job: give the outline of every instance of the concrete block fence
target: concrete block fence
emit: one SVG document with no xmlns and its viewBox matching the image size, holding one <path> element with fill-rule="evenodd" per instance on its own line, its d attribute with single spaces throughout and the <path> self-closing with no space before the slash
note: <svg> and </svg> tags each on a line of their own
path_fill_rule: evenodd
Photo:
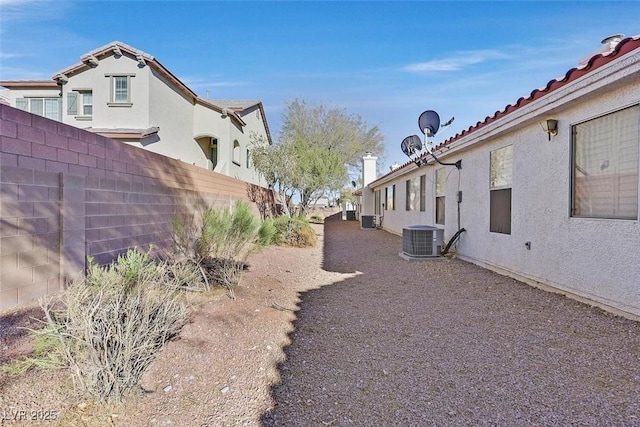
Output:
<svg viewBox="0 0 640 427">
<path fill-rule="evenodd" d="M 5 309 L 59 291 L 66 282 L 84 273 L 87 256 L 93 256 L 98 263 L 107 264 L 131 247 L 149 248 L 150 243 L 161 250 L 171 242 L 171 220 L 175 213 L 192 214 L 206 206 L 225 207 L 234 204 L 236 200 L 259 201 L 260 206 L 254 205 L 256 212 L 273 211 L 273 194 L 268 190 L 219 174 L 4 105 L 0 105 L 0 308 Z"/>
</svg>

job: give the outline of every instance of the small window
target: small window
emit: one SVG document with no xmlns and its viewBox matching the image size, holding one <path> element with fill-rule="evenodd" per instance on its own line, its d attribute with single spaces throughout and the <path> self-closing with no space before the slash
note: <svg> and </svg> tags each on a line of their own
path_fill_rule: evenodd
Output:
<svg viewBox="0 0 640 427">
<path fill-rule="evenodd" d="M 116 76 L 112 79 L 114 79 L 114 83 L 113 102 L 118 103 L 125 103 L 129 102 L 129 84 L 128 77 L 124 76 Z"/>
<path fill-rule="evenodd" d="M 419 206 L 419 199 L 420 195 L 419 190 L 419 185 L 420 181 L 418 177 L 406 181 L 406 211 L 413 211 L 418 210 Z"/>
<path fill-rule="evenodd" d="M 572 216 L 582 217 L 638 220 L 638 168 L 640 144 L 640 106 L 637 105 L 573 126 L 572 157 Z"/>
<path fill-rule="evenodd" d="M 111 92 L 109 106 L 132 106 L 131 89 L 131 78 L 136 76 L 133 74 L 127 74 L 123 75 L 104 75 L 110 78 Z"/>
<path fill-rule="evenodd" d="M 385 191 L 385 195 L 386 203 L 385 210 L 395 210 L 395 185 L 390 186 L 386 187 Z"/>
<path fill-rule="evenodd" d="M 513 145 L 504 147 L 490 152 L 490 232 L 505 234 L 511 234 L 511 210 L 513 163 Z"/>
<path fill-rule="evenodd" d="M 445 205 L 446 183 L 446 168 L 441 168 L 436 171 L 435 196 L 435 213 L 436 217 L 435 222 L 440 225 L 445 225 L 445 211 L 446 203 Z"/>
<path fill-rule="evenodd" d="M 426 175 L 422 175 L 421 177 L 420 175 L 420 190 L 419 188 L 420 194 L 420 211 L 423 212 L 426 210 Z"/>
<path fill-rule="evenodd" d="M 382 214 L 382 210 L 381 203 L 382 203 L 381 198 L 381 190 L 376 190 L 374 194 L 374 214 L 380 215 Z"/>
<path fill-rule="evenodd" d="M 92 112 L 93 112 L 92 108 L 93 104 L 92 97 L 92 91 L 84 91 L 86 92 L 81 92 L 82 104 L 82 115 L 87 116 L 92 116 Z"/>
<path fill-rule="evenodd" d="M 92 116 L 92 109 L 93 105 L 92 98 L 92 91 L 88 90 L 75 90 L 67 93 L 67 114 L 70 115 L 85 117 L 88 117 Z"/>
<path fill-rule="evenodd" d="M 251 168 L 251 164 L 250 151 L 248 148 L 246 151 L 246 168 L 249 169 Z"/>
<path fill-rule="evenodd" d="M 233 145 L 232 162 L 237 165 L 240 166 L 240 153 L 241 153 L 240 149 L 240 145 L 238 141 L 234 139 Z"/>
</svg>

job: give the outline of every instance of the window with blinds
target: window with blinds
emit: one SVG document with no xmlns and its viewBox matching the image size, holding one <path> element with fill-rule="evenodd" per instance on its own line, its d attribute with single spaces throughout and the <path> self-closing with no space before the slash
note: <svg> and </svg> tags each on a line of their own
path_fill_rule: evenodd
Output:
<svg viewBox="0 0 640 427">
<path fill-rule="evenodd" d="M 420 201 L 420 181 L 418 177 L 416 177 L 406 181 L 406 210 L 411 211 L 418 210 Z"/>
<path fill-rule="evenodd" d="M 441 168 L 436 170 L 435 195 L 436 195 L 435 200 L 436 216 L 435 223 L 441 225 L 445 225 L 445 207 L 446 173 L 446 168 Z"/>
<path fill-rule="evenodd" d="M 131 78 L 135 77 L 135 74 L 105 74 L 106 77 L 110 79 L 110 97 L 108 105 L 112 107 L 132 107 L 131 82 Z"/>
<path fill-rule="evenodd" d="M 128 80 L 128 76 L 114 76 L 114 87 L 113 102 L 118 103 L 124 103 L 129 102 Z"/>
<path fill-rule="evenodd" d="M 638 170 L 640 139 L 640 104 L 572 126 L 572 217 L 583 217 L 638 220 Z"/>
<path fill-rule="evenodd" d="M 496 150 L 491 151 L 490 156 L 490 232 L 505 234 L 511 234 L 511 206 L 513 170 L 513 145 L 509 145 Z"/>
</svg>

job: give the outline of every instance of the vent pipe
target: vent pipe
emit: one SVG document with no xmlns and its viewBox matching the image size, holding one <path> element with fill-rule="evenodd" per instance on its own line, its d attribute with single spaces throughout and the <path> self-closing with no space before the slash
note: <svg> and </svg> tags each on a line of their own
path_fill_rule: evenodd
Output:
<svg viewBox="0 0 640 427">
<path fill-rule="evenodd" d="M 579 61 L 579 64 L 581 67 L 586 65 L 590 59 L 597 55 L 607 55 L 613 51 L 616 47 L 622 40 L 624 38 L 624 34 L 615 34 L 604 38 L 601 42 L 601 46 L 595 51 L 586 56 Z"/>
</svg>

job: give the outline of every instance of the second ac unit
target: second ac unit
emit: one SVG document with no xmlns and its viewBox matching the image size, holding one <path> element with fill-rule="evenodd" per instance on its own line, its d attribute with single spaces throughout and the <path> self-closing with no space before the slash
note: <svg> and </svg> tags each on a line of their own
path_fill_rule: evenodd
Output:
<svg viewBox="0 0 640 427">
<path fill-rule="evenodd" d="M 436 257 L 440 255 L 444 242 L 444 230 L 434 227 L 423 225 L 415 225 L 403 229 L 402 250 L 405 255 L 416 258 L 425 257 Z"/>
</svg>

